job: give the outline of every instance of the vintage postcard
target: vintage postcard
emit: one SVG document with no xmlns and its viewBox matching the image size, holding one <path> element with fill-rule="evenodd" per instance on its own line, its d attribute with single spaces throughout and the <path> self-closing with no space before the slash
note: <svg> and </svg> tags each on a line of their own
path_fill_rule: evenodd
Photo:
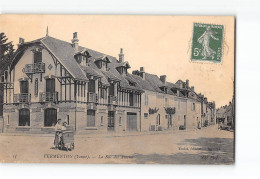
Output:
<svg viewBox="0 0 260 179">
<path fill-rule="evenodd" d="M 234 150 L 235 112 L 234 68 L 235 18 L 231 16 L 144 16 L 102 15 L 0 15 L 0 71 L 1 75 L 0 92 L 0 162 L 5 163 L 114 163 L 145 164 L 233 164 L 235 160 Z"/>
</svg>

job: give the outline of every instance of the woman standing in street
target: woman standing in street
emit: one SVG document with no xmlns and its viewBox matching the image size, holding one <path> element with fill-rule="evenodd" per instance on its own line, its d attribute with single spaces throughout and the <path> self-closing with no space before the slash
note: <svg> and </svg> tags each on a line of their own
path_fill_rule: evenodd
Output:
<svg viewBox="0 0 260 179">
<path fill-rule="evenodd" d="M 58 120 L 55 126 L 55 137 L 54 142 L 55 148 L 58 148 L 61 140 L 61 135 L 62 135 L 61 131 L 62 131 L 61 119 L 58 119 Z"/>
</svg>

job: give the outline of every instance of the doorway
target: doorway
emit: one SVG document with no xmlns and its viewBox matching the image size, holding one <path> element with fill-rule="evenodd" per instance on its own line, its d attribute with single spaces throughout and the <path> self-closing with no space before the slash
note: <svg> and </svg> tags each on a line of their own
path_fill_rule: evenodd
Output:
<svg viewBox="0 0 260 179">
<path fill-rule="evenodd" d="M 115 129 L 115 112 L 113 111 L 108 111 L 108 131 L 114 131 Z"/>
</svg>

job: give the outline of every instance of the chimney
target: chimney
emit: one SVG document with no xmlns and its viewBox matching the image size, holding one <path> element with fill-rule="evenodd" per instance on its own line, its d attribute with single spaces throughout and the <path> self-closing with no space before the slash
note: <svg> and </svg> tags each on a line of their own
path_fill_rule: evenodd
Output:
<svg viewBox="0 0 260 179">
<path fill-rule="evenodd" d="M 140 67 L 140 76 L 141 76 L 144 81 L 145 79 L 145 71 L 144 67 Z"/>
<path fill-rule="evenodd" d="M 72 45 L 75 51 L 77 52 L 78 50 L 78 44 L 79 40 L 77 36 L 77 32 L 74 32 L 73 35 L 73 39 L 70 41 L 72 41 Z"/>
<path fill-rule="evenodd" d="M 19 43 L 17 44 L 19 49 L 20 46 L 21 45 L 25 42 L 24 38 L 19 37 Z"/>
<path fill-rule="evenodd" d="M 120 63 L 124 62 L 124 59 L 123 48 L 120 48 L 119 61 Z"/>
<path fill-rule="evenodd" d="M 194 91 L 194 86 L 191 86 L 191 90 Z"/>
<path fill-rule="evenodd" d="M 189 88 L 189 80 L 187 78 L 186 83 L 186 87 Z"/>
<path fill-rule="evenodd" d="M 166 75 L 161 75 L 160 78 L 160 79 L 165 85 L 166 81 Z"/>
<path fill-rule="evenodd" d="M 205 99 L 204 97 L 204 101 L 207 103 L 208 102 L 206 97 Z"/>
</svg>

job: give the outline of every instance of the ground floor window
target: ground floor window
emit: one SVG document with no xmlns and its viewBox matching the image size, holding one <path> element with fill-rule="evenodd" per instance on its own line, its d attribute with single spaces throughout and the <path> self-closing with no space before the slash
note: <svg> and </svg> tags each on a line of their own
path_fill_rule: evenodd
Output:
<svg viewBox="0 0 260 179">
<path fill-rule="evenodd" d="M 119 125 L 122 125 L 122 117 L 119 117 Z"/>
<path fill-rule="evenodd" d="M 57 122 L 57 110 L 53 108 L 47 108 L 49 109 L 45 109 L 44 122 L 44 126 L 47 127 L 55 126 Z"/>
<path fill-rule="evenodd" d="M 25 109 L 20 109 L 19 112 L 19 126 L 30 126 L 30 113 L 29 109 L 27 109 L 23 108 Z"/>
<path fill-rule="evenodd" d="M 87 127 L 95 127 L 95 110 L 87 110 Z"/>
<path fill-rule="evenodd" d="M 161 123 L 160 118 L 160 114 L 158 114 L 157 117 L 157 125 L 160 125 Z"/>
<path fill-rule="evenodd" d="M 103 120 L 103 116 L 101 116 L 101 122 L 100 120 L 101 125 L 102 125 L 104 121 Z"/>
</svg>

